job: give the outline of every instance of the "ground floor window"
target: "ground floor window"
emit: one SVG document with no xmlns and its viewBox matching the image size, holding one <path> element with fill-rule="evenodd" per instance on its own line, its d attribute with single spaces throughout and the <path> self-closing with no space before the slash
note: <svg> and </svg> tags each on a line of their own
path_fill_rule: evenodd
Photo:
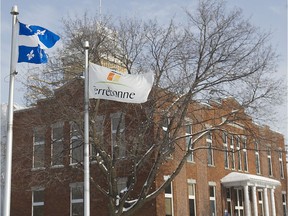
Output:
<svg viewBox="0 0 288 216">
<path fill-rule="evenodd" d="M 226 188 L 226 203 L 227 201 L 226 209 L 228 214 L 232 216 L 232 205 L 231 194 L 231 190 L 230 188 Z"/>
<path fill-rule="evenodd" d="M 173 216 L 173 198 L 172 187 L 172 183 L 170 183 L 165 189 L 165 215 L 168 216 Z"/>
<path fill-rule="evenodd" d="M 44 189 L 42 188 L 40 189 L 38 189 L 32 190 L 32 216 L 43 216 L 44 214 Z"/>
<path fill-rule="evenodd" d="M 284 192 L 282 192 L 282 196 L 283 210 L 283 215 L 286 216 L 288 212 L 287 211 L 287 204 L 286 193 Z"/>
<path fill-rule="evenodd" d="M 258 211 L 259 215 L 264 215 L 263 199 L 263 191 L 262 190 L 258 190 Z"/>
<path fill-rule="evenodd" d="M 188 183 L 188 191 L 189 207 L 189 216 L 196 216 L 196 207 L 195 196 L 196 198 L 195 189 L 195 183 Z"/>
<path fill-rule="evenodd" d="M 84 215 L 84 211 L 83 200 L 84 202 L 83 195 L 83 183 L 74 183 L 70 184 L 70 216 L 82 216 Z"/>
<path fill-rule="evenodd" d="M 209 185 L 210 203 L 210 216 L 216 216 L 216 187 L 211 185 Z"/>
</svg>

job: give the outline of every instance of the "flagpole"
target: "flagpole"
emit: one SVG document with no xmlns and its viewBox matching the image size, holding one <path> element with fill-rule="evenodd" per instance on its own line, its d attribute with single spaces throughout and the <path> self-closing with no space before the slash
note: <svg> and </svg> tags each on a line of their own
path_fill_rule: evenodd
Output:
<svg viewBox="0 0 288 216">
<path fill-rule="evenodd" d="M 84 216 L 90 216 L 90 175 L 89 164 L 90 166 L 89 159 L 89 155 L 90 157 L 89 150 L 89 75 L 88 60 L 89 42 L 85 41 L 83 45 L 83 46 L 85 50 L 85 78 L 84 99 Z"/>
<path fill-rule="evenodd" d="M 6 152 L 5 175 L 5 182 L 3 212 L 3 216 L 9 216 L 10 214 L 11 196 L 11 184 L 12 164 L 12 147 L 13 141 L 12 143 L 13 135 L 13 107 L 14 87 L 14 83 L 15 77 L 17 73 L 16 70 L 17 58 L 16 54 L 17 50 L 16 38 L 17 34 L 16 30 L 17 16 L 19 14 L 17 5 L 13 6 L 10 13 L 12 16 L 12 34 L 11 49 L 10 72 L 9 98 L 8 102 L 7 125 L 7 137 Z"/>
</svg>

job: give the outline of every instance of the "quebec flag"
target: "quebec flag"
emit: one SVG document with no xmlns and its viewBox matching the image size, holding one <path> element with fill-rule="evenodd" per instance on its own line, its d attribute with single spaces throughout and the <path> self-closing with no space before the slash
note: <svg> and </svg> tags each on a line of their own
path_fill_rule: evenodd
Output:
<svg viewBox="0 0 288 216">
<path fill-rule="evenodd" d="M 60 38 L 59 36 L 52 32 L 42 27 L 34 25 L 29 25 L 19 22 L 18 49 L 18 62 L 25 62 L 32 63 L 36 64 L 47 63 L 47 56 L 44 50 L 53 47 L 55 44 Z"/>
</svg>

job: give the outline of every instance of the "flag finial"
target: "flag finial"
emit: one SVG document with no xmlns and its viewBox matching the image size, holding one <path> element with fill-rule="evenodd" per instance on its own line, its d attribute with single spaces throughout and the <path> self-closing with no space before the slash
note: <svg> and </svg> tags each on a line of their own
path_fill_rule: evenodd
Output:
<svg viewBox="0 0 288 216">
<path fill-rule="evenodd" d="M 14 15 L 18 15 L 19 14 L 18 7 L 17 5 L 14 5 L 11 10 L 10 14 Z"/>
<path fill-rule="evenodd" d="M 89 41 L 84 41 L 83 45 L 84 49 L 89 49 Z"/>
</svg>

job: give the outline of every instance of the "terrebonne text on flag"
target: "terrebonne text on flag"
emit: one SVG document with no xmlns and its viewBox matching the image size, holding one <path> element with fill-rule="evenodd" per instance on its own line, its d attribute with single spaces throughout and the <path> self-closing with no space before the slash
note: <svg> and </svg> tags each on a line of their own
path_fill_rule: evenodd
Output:
<svg viewBox="0 0 288 216">
<path fill-rule="evenodd" d="M 153 85 L 154 77 L 153 73 L 140 74 L 136 75 L 126 74 L 112 70 L 108 68 L 104 67 L 91 63 L 89 63 L 89 98 L 103 99 L 129 103 L 142 103 L 146 102 L 149 94 Z"/>
<path fill-rule="evenodd" d="M 47 63 L 47 56 L 44 50 L 53 47 L 55 44 L 60 38 L 59 36 L 52 32 L 42 27 L 34 25 L 29 25 L 18 22 L 19 26 L 18 35 L 18 62 L 25 62 L 39 64 L 43 63 Z"/>
</svg>

